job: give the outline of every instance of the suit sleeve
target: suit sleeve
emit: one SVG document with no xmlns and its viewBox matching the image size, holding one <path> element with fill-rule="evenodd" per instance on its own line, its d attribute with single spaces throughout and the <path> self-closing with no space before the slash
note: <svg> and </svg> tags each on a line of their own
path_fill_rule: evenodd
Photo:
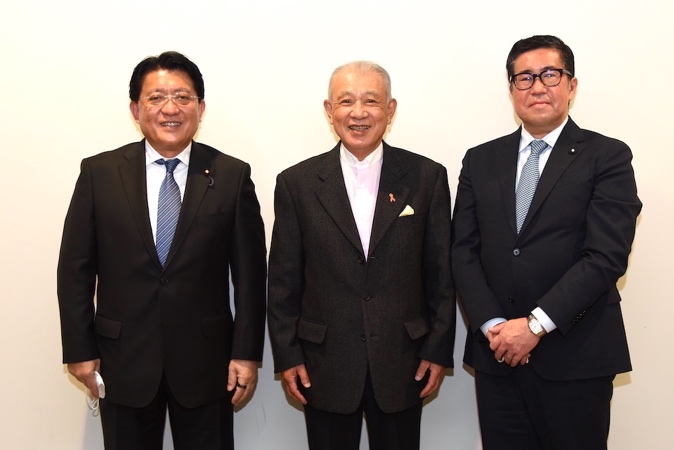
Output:
<svg viewBox="0 0 674 450">
<path fill-rule="evenodd" d="M 453 352 L 455 335 L 456 315 L 455 290 L 451 273 L 450 239 L 451 233 L 451 202 L 446 169 L 442 168 L 437 178 L 429 209 L 424 242 L 422 271 L 424 279 L 424 295 L 430 327 L 430 332 L 426 338 L 420 352 L 419 357 L 446 367 L 453 367 Z"/>
<path fill-rule="evenodd" d="M 92 360 L 99 357 L 94 330 L 94 295 L 96 283 L 97 261 L 96 231 L 90 167 L 85 159 L 81 165 L 81 169 L 67 214 L 64 226 L 57 271 L 57 290 L 59 305 L 64 364 Z"/>
<path fill-rule="evenodd" d="M 452 266 L 454 277 L 461 302 L 469 321 L 471 332 L 476 333 L 481 332 L 479 327 L 487 321 L 496 317 L 506 317 L 505 313 L 500 306 L 493 291 L 488 282 L 481 263 L 480 253 L 482 246 L 475 194 L 472 186 L 471 167 L 471 151 L 467 151 L 460 174 L 454 211 L 452 235 Z"/>
<path fill-rule="evenodd" d="M 251 178 L 251 168 L 247 163 L 241 173 L 236 211 L 235 225 L 232 231 L 230 263 L 234 293 L 235 316 L 231 358 L 256 361 L 261 361 L 264 347 L 265 317 L 265 306 L 266 250 L 264 226 L 254 184 Z"/>
<path fill-rule="evenodd" d="M 538 306 L 542 308 L 556 324 L 561 333 L 565 334 L 593 303 L 604 294 L 614 287 L 620 277 L 625 273 L 635 231 L 637 217 L 641 209 L 641 203 L 637 196 L 637 188 L 631 163 L 632 153 L 627 145 L 619 141 L 611 139 L 604 143 L 606 151 L 595 162 L 593 191 L 587 208 L 584 241 L 580 259 L 574 264 L 569 269 L 550 290 L 537 301 Z"/>
<path fill-rule="evenodd" d="M 300 315 L 303 290 L 303 248 L 301 232 L 298 217 L 287 185 L 281 173 L 277 178 L 274 202 L 275 217 L 270 254 L 268 293 L 269 303 L 268 316 L 271 342 L 274 358 L 274 372 L 279 372 L 303 363 L 305 359 L 297 337 L 297 325 Z"/>
</svg>

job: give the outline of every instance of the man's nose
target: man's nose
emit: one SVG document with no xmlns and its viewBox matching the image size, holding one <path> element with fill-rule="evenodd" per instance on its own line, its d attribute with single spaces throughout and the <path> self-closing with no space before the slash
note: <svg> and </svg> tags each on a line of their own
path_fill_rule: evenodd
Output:
<svg viewBox="0 0 674 450">
<path fill-rule="evenodd" d="M 537 93 L 545 92 L 546 88 L 548 87 L 544 85 L 540 76 L 536 76 L 538 77 L 535 77 L 531 89 L 532 92 L 539 92 Z"/>
<path fill-rule="evenodd" d="M 166 103 L 162 106 L 161 111 L 166 114 L 176 114 L 179 110 L 179 108 L 175 102 L 173 97 L 168 97 Z"/>
<path fill-rule="evenodd" d="M 351 115 L 354 117 L 362 117 L 366 115 L 366 110 L 363 106 L 362 102 L 360 101 L 355 101 L 353 109 L 352 107 Z"/>
</svg>

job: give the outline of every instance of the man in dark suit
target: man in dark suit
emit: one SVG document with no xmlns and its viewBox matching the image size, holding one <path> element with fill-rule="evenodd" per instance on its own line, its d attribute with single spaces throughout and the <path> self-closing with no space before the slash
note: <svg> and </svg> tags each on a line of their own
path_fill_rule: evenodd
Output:
<svg viewBox="0 0 674 450">
<path fill-rule="evenodd" d="M 245 401 L 251 395 L 257 381 L 257 366 L 262 357 L 264 335 L 266 255 L 264 230 L 249 165 L 193 140 L 205 108 L 203 78 L 197 66 L 180 53 L 168 52 L 144 60 L 134 70 L 130 84 L 131 111 L 146 139 L 84 160 L 65 222 L 58 268 L 58 287 L 64 360 L 70 373 L 98 396 L 95 372 L 101 373 L 106 393 L 100 404 L 106 449 L 161 449 L 167 407 L 176 449 L 233 449 L 232 406 Z M 234 288 L 235 319 L 230 309 L 229 271 Z"/>
<path fill-rule="evenodd" d="M 625 272 L 641 204 L 637 196 L 630 149 L 624 143 L 578 127 L 567 115 L 577 87 L 572 50 L 554 36 L 536 36 L 516 42 L 508 56 L 507 67 L 513 106 L 523 126 L 514 133 L 469 150 L 464 159 L 455 203 L 452 261 L 457 290 L 469 322 L 464 362 L 475 369 L 478 406 L 484 449 L 540 449 L 581 450 L 606 449 L 613 381 L 615 374 L 631 370 L 629 355 L 616 282 Z"/>
<path fill-rule="evenodd" d="M 391 96 L 390 79 L 386 71 L 376 64 L 360 61 L 338 67 L 331 77 L 325 110 L 340 142 L 330 151 L 291 167 L 278 176 L 275 197 L 275 220 L 270 254 L 269 283 L 269 325 L 276 372 L 280 372 L 285 391 L 304 405 L 310 449 L 359 449 L 363 413 L 366 417 L 371 449 L 418 449 L 422 398 L 437 390 L 445 368 L 452 366 L 455 317 L 454 289 L 450 273 L 450 200 L 446 168 L 426 158 L 386 144 L 382 138 L 394 115 L 397 103 Z"/>
</svg>

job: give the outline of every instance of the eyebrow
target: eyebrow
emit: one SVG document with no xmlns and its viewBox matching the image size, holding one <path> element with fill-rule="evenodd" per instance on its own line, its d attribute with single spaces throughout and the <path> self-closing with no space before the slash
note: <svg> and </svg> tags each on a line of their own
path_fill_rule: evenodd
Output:
<svg viewBox="0 0 674 450">
<path fill-rule="evenodd" d="M 165 94 L 170 92 L 171 93 L 187 93 L 191 95 L 195 95 L 191 89 L 180 88 L 173 90 L 166 89 L 160 88 L 155 88 L 155 89 L 147 91 L 148 94 L 155 93 L 161 93 Z"/>
<path fill-rule="evenodd" d="M 515 74 L 528 73 L 540 73 L 540 72 L 552 69 L 561 69 L 558 67 L 556 67 L 552 65 L 548 65 L 537 71 L 534 69 L 526 69 L 522 71 L 518 72 L 515 72 Z"/>
<path fill-rule="evenodd" d="M 352 97 L 356 95 L 351 91 L 341 91 L 336 97 L 337 100 L 341 99 L 345 97 Z M 365 93 L 364 91 L 364 96 L 380 97 L 381 95 L 377 92 L 379 91 L 366 91 Z"/>
</svg>

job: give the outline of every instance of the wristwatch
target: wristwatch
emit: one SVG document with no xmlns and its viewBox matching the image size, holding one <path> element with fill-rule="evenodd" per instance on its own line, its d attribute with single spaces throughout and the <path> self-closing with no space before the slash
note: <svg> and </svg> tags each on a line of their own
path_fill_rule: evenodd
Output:
<svg viewBox="0 0 674 450">
<path fill-rule="evenodd" d="M 548 333 L 547 332 L 542 325 L 534 315 L 530 314 L 527 318 L 530 331 L 534 334 L 540 338 L 541 337 Z"/>
</svg>

